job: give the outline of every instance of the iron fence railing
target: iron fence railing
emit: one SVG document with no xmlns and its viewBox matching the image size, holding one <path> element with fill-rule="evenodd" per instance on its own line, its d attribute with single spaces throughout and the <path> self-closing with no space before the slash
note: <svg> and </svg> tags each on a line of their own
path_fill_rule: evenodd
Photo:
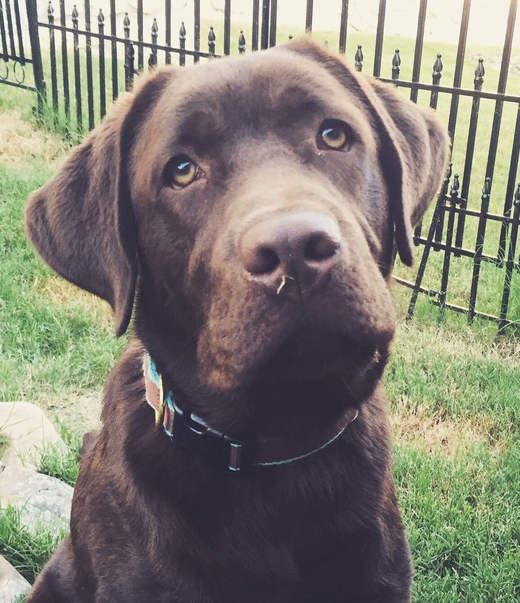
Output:
<svg viewBox="0 0 520 603">
<path fill-rule="evenodd" d="M 358 71 L 367 71 L 367 55 L 372 57 L 372 74 L 403 89 L 414 102 L 426 101 L 434 110 L 448 96 L 447 125 L 453 142 L 464 146 L 463 161 L 449 169 L 433 210 L 426 219 L 429 223 L 425 237 L 422 224 L 415 231 L 414 240 L 419 249 L 418 267 L 413 279 L 400 273 L 395 280 L 412 290 L 407 316 L 413 317 L 419 294 L 425 294 L 443 311 L 447 309 L 466 313 L 470 323 L 476 316 L 498 322 L 500 331 L 508 327 L 520 328 L 520 263 L 518 239 L 520 204 L 520 186 L 516 189 L 520 148 L 520 96 L 511 93 L 507 86 L 510 70 L 518 0 L 510 0 L 496 91 L 484 90 L 485 64 L 481 56 L 475 58 L 473 88 L 463 84 L 472 1 L 463 0 L 452 83 L 444 83 L 447 77 L 442 52 L 432 54 L 431 83 L 421 80 L 429 0 L 417 0 L 417 26 L 412 59 L 396 49 L 388 64 L 384 65 L 385 26 L 387 15 L 387 0 L 379 0 L 375 33 L 371 41 L 352 45 L 354 35 L 349 20 L 355 0 L 337 0 L 339 20 L 334 36 L 339 53 L 349 55 Z M 224 55 L 264 49 L 290 37 L 278 24 L 278 0 L 250 0 L 249 22 L 232 23 L 232 0 L 222 0 L 218 22 L 212 22 L 201 15 L 201 0 L 191 0 L 188 28 L 179 16 L 179 8 L 170 0 L 163 0 L 161 15 L 146 14 L 143 0 L 136 0 L 135 11 L 117 11 L 116 0 L 104 0 L 108 6 L 94 14 L 90 0 L 85 0 L 81 9 L 65 0 L 42 2 L 26 0 L 27 31 L 31 48 L 31 58 L 24 51 L 24 30 L 18 0 L 0 0 L 0 61 L 12 77 L 28 63 L 33 65 L 34 86 L 0 74 L 0 82 L 37 91 L 40 113 L 51 107 L 56 123 L 61 120 L 67 134 L 92 129 L 106 113 L 108 104 L 124 89 L 131 88 L 136 73 L 156 66 L 159 62 L 184 64 L 218 57 L 217 45 Z M 481 102 L 494 102 L 492 122 L 488 138 L 482 196 L 472 195 L 471 181 L 479 178 L 475 163 L 476 150 L 482 153 L 481 123 L 482 118 Z M 496 312 L 478 306 L 482 265 L 492 265 L 501 279 Z M 454 261 L 470 263 L 467 280 L 468 290 L 465 303 L 457 303 L 448 293 Z M 498 153 L 504 109 L 516 108 L 516 123 L 506 128 L 512 135 L 510 152 Z M 324 4 L 303 0 L 304 4 L 304 30 L 312 33 L 314 19 Z M 427 267 L 432 264 L 432 257 L 436 257 L 438 288 L 425 287 Z M 492 188 L 497 164 L 502 173 L 508 173 L 503 186 Z M 472 102 L 461 132 L 461 98 Z M 498 224 L 499 233 L 496 239 L 489 236 L 488 224 Z M 411 79 L 401 79 L 401 70 L 411 64 Z M 502 211 L 496 211 L 497 199 L 503 192 Z M 474 235 L 474 244 L 468 246 L 467 239 Z M 43 58 L 39 45 L 46 50 Z"/>
</svg>

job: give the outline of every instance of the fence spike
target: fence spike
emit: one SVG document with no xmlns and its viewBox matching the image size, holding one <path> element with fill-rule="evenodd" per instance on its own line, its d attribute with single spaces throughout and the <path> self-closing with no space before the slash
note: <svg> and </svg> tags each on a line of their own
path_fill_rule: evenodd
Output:
<svg viewBox="0 0 520 603">
<path fill-rule="evenodd" d="M 51 0 L 49 0 L 47 11 L 47 14 L 49 19 L 53 18 L 54 13 L 54 9 Z"/>
<path fill-rule="evenodd" d="M 364 58 L 361 45 L 358 45 L 357 48 L 355 55 L 355 67 L 357 71 L 361 72 L 363 67 L 363 60 Z"/>
<path fill-rule="evenodd" d="M 484 59 L 479 57 L 477 68 L 476 67 L 475 72 L 474 84 L 475 90 L 481 90 L 483 84 L 485 72 L 484 64 L 483 63 Z"/>
<path fill-rule="evenodd" d="M 104 16 L 102 9 L 100 7 L 98 15 L 98 24 L 100 25 L 104 24 L 105 17 Z"/>
<path fill-rule="evenodd" d="M 130 20 L 128 14 L 128 12 L 125 12 L 123 23 L 124 28 L 124 32 L 125 38 L 129 38 L 130 34 Z"/>
<path fill-rule="evenodd" d="M 455 174 L 453 180 L 452 185 L 450 191 L 450 195 L 454 197 L 457 196 L 460 186 L 459 178 L 459 174 Z"/>
<path fill-rule="evenodd" d="M 395 80 L 399 79 L 401 60 L 400 53 L 399 49 L 395 49 L 395 51 L 394 55 L 392 59 L 392 79 Z"/>
<path fill-rule="evenodd" d="M 443 65 L 442 58 L 442 54 L 438 53 L 435 61 L 433 67 L 433 75 L 432 73 L 433 84 L 439 84 L 440 80 L 442 76 Z"/>
<path fill-rule="evenodd" d="M 238 46 L 239 54 L 244 54 L 246 50 L 246 39 L 243 30 L 240 30 L 240 33 L 238 42 Z"/>
<path fill-rule="evenodd" d="M 148 62 L 149 69 L 153 69 L 157 64 L 157 48 L 154 46 L 157 44 L 158 32 L 158 26 L 156 18 L 154 17 L 151 29 L 152 46 Z"/>
<path fill-rule="evenodd" d="M 215 55 L 216 36 L 214 30 L 213 26 L 210 26 L 210 29 L 208 35 L 208 50 L 210 55 Z"/>
<path fill-rule="evenodd" d="M 179 45 L 180 49 L 179 56 L 179 65 L 184 67 L 185 63 L 185 54 L 184 49 L 185 51 L 186 34 L 186 30 L 184 21 L 182 21 L 179 31 Z"/>
<path fill-rule="evenodd" d="M 130 42 L 126 43 L 125 56 L 125 66 L 124 64 L 125 72 L 125 90 L 131 90 L 133 83 L 133 79 L 135 71 L 134 63 L 135 55 L 135 50 L 133 44 Z"/>
<path fill-rule="evenodd" d="M 78 26 L 79 15 L 76 4 L 74 4 L 73 7 L 71 15 L 73 26 L 76 27 Z"/>
</svg>

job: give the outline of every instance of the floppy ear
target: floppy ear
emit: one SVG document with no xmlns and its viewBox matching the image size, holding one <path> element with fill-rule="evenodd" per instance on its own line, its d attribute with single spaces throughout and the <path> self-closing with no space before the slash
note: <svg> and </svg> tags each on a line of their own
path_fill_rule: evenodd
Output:
<svg viewBox="0 0 520 603">
<path fill-rule="evenodd" d="M 132 312 L 138 266 L 137 255 L 136 229 L 126 172 L 129 153 L 144 116 L 172 76 L 170 71 L 160 71 L 145 80 L 134 94 L 125 94 L 118 101 L 100 126 L 79 146 L 73 151 L 54 178 L 31 195 L 26 212 L 26 231 L 42 258 L 59 274 L 76 285 L 106 300 L 114 311 L 117 335 L 123 334 L 127 328 Z"/>
<path fill-rule="evenodd" d="M 392 85 L 382 83 L 374 79 L 362 76 L 351 69 L 339 59 L 308 40 L 290 42 L 286 48 L 316 61 L 325 68 L 356 96 L 368 111 L 377 135 L 379 160 L 389 192 L 390 204 L 395 227 L 395 238 L 401 260 L 408 265 L 413 264 L 412 241 L 412 229 L 420 219 L 438 190 L 445 173 L 449 149 L 449 140 L 447 132 L 432 110 L 419 107 L 399 94 Z"/>
</svg>

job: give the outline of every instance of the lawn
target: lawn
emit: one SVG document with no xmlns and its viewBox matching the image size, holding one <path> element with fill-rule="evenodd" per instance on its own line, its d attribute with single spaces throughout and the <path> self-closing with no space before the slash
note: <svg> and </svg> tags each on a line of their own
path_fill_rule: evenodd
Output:
<svg viewBox="0 0 520 603">
<path fill-rule="evenodd" d="M 470 329 L 462 316 L 447 313 L 442 319 L 427 300 L 422 301 L 412 324 L 402 320 L 410 293 L 397 285 L 393 288 L 400 317 L 392 358 L 384 379 L 391 404 L 394 435 L 395 476 L 399 500 L 409 535 L 416 569 L 414 602 L 472 602 L 518 601 L 520 597 L 520 438 L 520 340 L 511 333 L 497 338 L 495 325 L 477 321 Z M 113 336 L 110 315 L 105 304 L 65 283 L 38 260 L 23 235 L 23 209 L 27 195 L 51 175 L 68 149 L 61 139 L 35 127 L 31 119 L 31 95 L 0 87 L 1 146 L 0 164 L 0 401 L 27 400 L 45 407 L 53 419 L 63 424 L 72 453 L 62 460 L 49 450 L 42 460 L 42 469 L 73 482 L 77 468 L 73 461 L 79 444 L 76 435 L 93 417 L 78 418 L 76 412 L 85 396 L 100 397 L 102 385 L 125 343 Z M 0 551 L 31 579 L 57 543 L 44 529 L 36 538 L 28 535 L 18 521 L 16 510 L 0 513 Z M 504 156 L 497 169 L 494 190 L 504 190 L 511 139 L 510 113 L 504 115 L 501 144 Z M 451 286 L 462 295 L 470 286 L 461 259 L 454 262 Z M 496 299 L 498 278 L 482 281 L 482 299 Z M 452 78 L 454 47 L 444 48 L 446 82 Z M 480 168 L 487 154 L 485 127 L 474 163 Z M 462 101 L 457 131 L 467 132 L 467 117 Z M 384 65 L 388 65 L 397 40 L 386 40 Z M 464 144 L 456 142 L 454 162 L 462 165 Z M 427 57 L 437 51 L 425 44 L 424 74 L 432 67 Z M 481 121 L 483 126 L 491 121 L 490 105 L 482 106 Z M 410 42 L 400 39 L 402 56 L 412 56 Z M 487 89 L 496 84 L 497 70 L 489 69 Z M 478 195 L 482 175 L 476 170 L 473 194 Z M 464 83 L 470 86 L 472 61 L 468 60 Z M 435 258 L 431 261 L 430 279 L 436 279 Z M 357 40 L 354 35 L 349 41 L 349 57 Z M 504 200 L 498 196 L 493 202 L 498 210 Z M 438 108 L 445 117 L 445 102 Z M 403 78 L 410 67 L 403 64 Z M 516 74 L 512 79 L 515 86 L 520 80 Z M 518 293 L 512 295 L 520 308 Z"/>
</svg>

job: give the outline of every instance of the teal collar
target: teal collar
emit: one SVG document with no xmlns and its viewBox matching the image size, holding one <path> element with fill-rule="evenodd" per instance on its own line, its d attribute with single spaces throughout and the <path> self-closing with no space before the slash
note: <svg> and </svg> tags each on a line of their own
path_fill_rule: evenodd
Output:
<svg viewBox="0 0 520 603">
<path fill-rule="evenodd" d="M 209 462 L 234 473 L 241 472 L 249 468 L 279 466 L 301 461 L 322 451 L 332 445 L 357 418 L 359 413 L 357 409 L 349 408 L 336 423 L 314 435 L 311 446 L 305 449 L 294 446 L 289 451 L 287 442 L 280 438 L 260 439 L 254 442 L 246 442 L 232 438 L 210 427 L 202 418 L 181 408 L 170 390 L 164 391 L 162 377 L 150 355 L 145 353 L 143 359 L 143 368 L 147 403 L 155 410 L 155 426 L 161 428 L 167 436 L 183 445 L 194 449 L 208 458 Z"/>
</svg>

